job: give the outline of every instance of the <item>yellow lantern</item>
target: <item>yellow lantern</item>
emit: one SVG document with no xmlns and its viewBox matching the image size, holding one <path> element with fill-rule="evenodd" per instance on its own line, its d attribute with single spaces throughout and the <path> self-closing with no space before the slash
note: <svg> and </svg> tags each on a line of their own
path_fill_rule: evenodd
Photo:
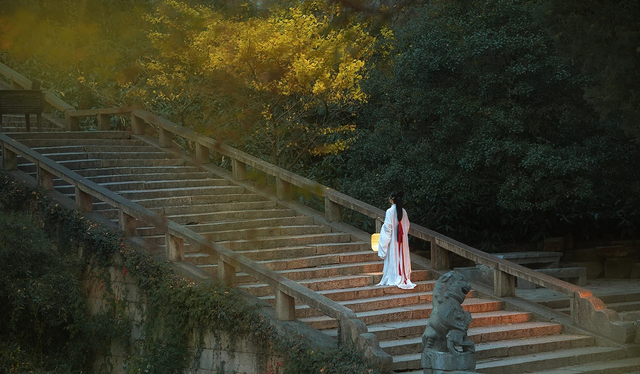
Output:
<svg viewBox="0 0 640 374">
<path fill-rule="evenodd" d="M 380 235 L 379 233 L 373 233 L 371 237 L 371 248 L 372 250 L 377 252 L 378 250 L 378 246 Z"/>
</svg>

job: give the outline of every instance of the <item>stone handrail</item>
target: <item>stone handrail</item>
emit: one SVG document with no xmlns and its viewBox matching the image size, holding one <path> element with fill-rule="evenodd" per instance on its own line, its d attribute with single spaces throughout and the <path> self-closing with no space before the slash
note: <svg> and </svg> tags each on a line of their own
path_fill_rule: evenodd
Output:
<svg viewBox="0 0 640 374">
<path fill-rule="evenodd" d="M 295 320 L 295 299 L 328 316 L 337 319 L 340 325 L 341 341 L 355 343 L 361 347 L 369 348 L 369 353 L 382 365 L 389 366 L 392 358 L 380 350 L 375 335 L 369 333 L 365 324 L 359 320 L 352 310 L 289 279 L 219 244 L 209 240 L 203 236 L 113 192 L 91 181 L 69 169 L 43 156 L 4 134 L 0 134 L 0 142 L 3 152 L 3 168 L 8 171 L 17 170 L 17 159 L 18 155 L 35 164 L 38 176 L 38 183 L 46 190 L 53 190 L 53 178 L 59 178 L 75 187 L 76 204 L 79 210 L 88 213 L 92 212 L 92 197 L 102 201 L 119 210 L 119 223 L 126 236 L 134 236 L 138 221 L 150 224 L 160 231 L 164 232 L 168 258 L 173 262 L 184 261 L 184 241 L 218 255 L 219 266 L 218 273 L 222 282 L 231 287 L 235 286 L 236 271 L 240 270 L 269 285 L 276 290 L 276 318 L 284 321 Z"/>
<path fill-rule="evenodd" d="M 575 324 L 618 341 L 631 342 L 636 334 L 632 324 L 622 321 L 616 312 L 606 308 L 605 304 L 589 290 L 497 257 L 479 250 L 421 226 L 412 224 L 408 234 L 431 243 L 431 265 L 436 270 L 449 270 L 449 254 L 454 253 L 462 257 L 487 266 L 494 270 L 494 278 L 493 291 L 495 296 L 502 297 L 515 296 L 515 278 L 519 278 L 568 296 L 571 302 L 571 318 Z M 208 163 L 210 151 L 229 157 L 232 161 L 232 173 L 235 180 L 247 180 L 246 166 L 252 167 L 276 178 L 276 190 L 278 198 L 284 200 L 291 199 L 291 185 L 297 186 L 325 198 L 325 217 L 329 222 L 340 221 L 340 208 L 344 207 L 375 219 L 378 227 L 384 218 L 385 211 L 293 173 L 206 136 L 200 134 L 142 109 L 131 109 L 132 133 L 140 135 L 145 134 L 146 122 L 159 129 L 159 143 L 161 147 L 171 147 L 173 134 L 196 143 L 196 161 L 202 163 Z M 128 108 L 115 108 L 78 112 L 78 115 L 108 115 L 106 111 L 125 115 Z M 69 112 L 72 118 L 77 115 L 73 112 Z"/>
<path fill-rule="evenodd" d="M 275 177 L 277 197 L 281 200 L 291 200 L 291 186 L 294 185 L 325 198 L 325 218 L 329 221 L 341 221 L 340 207 L 344 207 L 375 219 L 378 229 L 384 217 L 384 211 L 380 209 L 279 167 L 208 137 L 195 132 L 147 111 L 130 107 L 83 110 L 76 110 L 57 98 L 51 100 L 57 108 L 64 111 L 68 125 L 68 130 L 79 130 L 79 117 L 97 116 L 99 129 L 108 131 L 110 116 L 131 114 L 131 131 L 137 135 L 144 135 L 146 122 L 155 126 L 159 129 L 159 143 L 161 147 L 171 147 L 173 134 L 194 142 L 196 146 L 196 163 L 208 163 L 210 152 L 215 152 L 229 157 L 232 161 L 232 174 L 234 179 L 241 181 L 247 179 L 246 165 Z M 636 332 L 631 323 L 623 322 L 615 311 L 608 309 L 602 301 L 594 296 L 590 290 L 583 288 L 486 253 L 413 223 L 408 234 L 431 243 L 431 265 L 436 270 L 449 270 L 449 253 L 453 253 L 478 263 L 488 266 L 494 270 L 493 293 L 499 297 L 515 296 L 515 277 L 520 278 L 571 297 L 571 317 L 574 324 L 601 334 L 618 341 L 629 342 L 633 340 Z M 30 81 L 0 63 L 0 72 L 22 87 L 30 87 Z M 230 257 L 228 261 L 235 265 L 220 263 L 222 275 L 232 271 L 224 266 L 241 266 Z M 167 239 L 167 246 L 179 247 L 175 242 Z M 292 298 L 296 296 L 286 294 L 283 286 L 281 298 L 287 295 Z M 367 327 L 357 329 L 362 333 Z M 217 248 L 214 242 L 212 247 Z"/>
<path fill-rule="evenodd" d="M 0 74 L 4 75 L 10 82 L 12 89 L 31 89 L 32 85 L 32 81 L 23 76 L 0 62 Z M 68 104 L 55 95 L 45 90 L 45 101 L 48 105 L 45 105 L 45 113 L 51 113 L 53 107 L 63 113 L 65 113 L 76 108 Z"/>
</svg>

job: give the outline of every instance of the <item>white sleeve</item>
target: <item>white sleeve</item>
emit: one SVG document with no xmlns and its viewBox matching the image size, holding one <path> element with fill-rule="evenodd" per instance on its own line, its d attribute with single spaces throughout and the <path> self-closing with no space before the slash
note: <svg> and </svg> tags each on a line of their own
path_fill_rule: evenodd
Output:
<svg viewBox="0 0 640 374">
<path fill-rule="evenodd" d="M 384 224 L 382 226 L 380 232 L 380 236 L 378 246 L 378 254 L 380 258 L 385 258 L 392 238 L 393 232 L 393 209 L 388 209 L 386 212 Z"/>
</svg>

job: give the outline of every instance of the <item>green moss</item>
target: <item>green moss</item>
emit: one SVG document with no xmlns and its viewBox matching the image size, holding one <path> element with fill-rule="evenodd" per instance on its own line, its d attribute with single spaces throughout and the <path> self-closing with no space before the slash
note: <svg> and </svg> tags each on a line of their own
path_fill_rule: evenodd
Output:
<svg viewBox="0 0 640 374">
<path fill-rule="evenodd" d="M 283 358 L 282 369 L 285 373 L 376 373 L 361 353 L 346 347 L 324 350 L 311 349 L 303 336 L 281 337 L 257 311 L 255 306 L 247 304 L 239 290 L 225 287 L 215 281 L 198 283 L 177 276 L 167 262 L 159 262 L 149 255 L 126 244 L 121 234 L 84 219 L 81 213 L 64 208 L 5 173 L 0 174 L 0 299 L 10 299 L 11 303 L 0 303 L 0 319 L 11 321 L 7 326 L 0 326 L 0 367 L 8 367 L 8 373 L 50 371 L 58 373 L 90 372 L 95 358 L 108 353 L 111 341 L 121 342 L 127 354 L 125 364 L 127 373 L 182 373 L 193 364 L 193 352 L 188 345 L 193 332 L 197 332 L 196 341 L 202 345 L 205 333 L 225 334 L 232 339 L 248 338 L 265 354 L 271 351 Z M 126 303 L 116 299 L 109 271 L 111 267 L 132 276 L 143 295 L 146 313 L 142 322 L 131 321 L 125 313 Z M 102 312 L 94 316 L 87 315 L 87 303 L 81 287 L 82 279 L 98 282 L 107 303 Z M 130 339 L 133 327 L 141 329 L 141 338 L 134 340 Z M 16 297 L 18 289 L 30 289 L 23 297 Z M 88 263 L 92 271 L 86 271 Z M 100 370 L 110 370 L 105 366 Z"/>
</svg>

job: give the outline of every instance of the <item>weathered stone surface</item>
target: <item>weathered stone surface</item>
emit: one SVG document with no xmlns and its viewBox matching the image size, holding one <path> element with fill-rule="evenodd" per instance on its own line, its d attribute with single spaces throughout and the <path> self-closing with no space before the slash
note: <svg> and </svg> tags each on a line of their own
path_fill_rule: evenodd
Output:
<svg viewBox="0 0 640 374">
<path fill-rule="evenodd" d="M 603 275 L 604 267 L 603 263 L 600 261 L 587 261 L 585 262 L 572 262 L 566 263 L 566 267 L 582 267 L 586 268 L 587 273 L 586 274 L 588 279 L 594 279 L 598 278 Z"/>
<path fill-rule="evenodd" d="M 608 258 L 605 263 L 604 269 L 606 278 L 625 279 L 629 279 L 631 274 L 632 269 L 634 265 L 634 262 L 628 258 Z"/>
<path fill-rule="evenodd" d="M 433 308 L 422 337 L 423 347 L 421 363 L 426 372 L 431 369 L 440 370 L 475 370 L 475 345 L 467 336 L 468 327 L 472 320 L 471 313 L 463 309 L 462 304 L 471 288 L 465 277 L 460 273 L 453 271 L 441 276 L 436 283 L 433 294 Z"/>
<path fill-rule="evenodd" d="M 634 263 L 630 274 L 630 279 L 639 279 L 640 277 L 640 262 Z"/>
<path fill-rule="evenodd" d="M 635 255 L 637 249 L 629 247 L 626 247 L 622 245 L 618 245 L 616 246 L 608 246 L 596 247 L 595 250 L 597 256 L 606 258 L 617 257 L 629 257 Z"/>
<path fill-rule="evenodd" d="M 455 354 L 445 352 L 429 351 L 423 355 L 423 366 L 429 366 L 424 368 L 424 374 L 448 373 L 457 372 L 475 372 L 476 356 L 474 352 L 467 352 Z M 425 356 L 428 361 L 425 363 Z"/>
<path fill-rule="evenodd" d="M 554 237 L 550 238 L 546 238 L 544 241 L 543 251 L 556 252 L 561 252 L 565 249 L 564 242 L 564 238 L 562 237 Z"/>
</svg>

